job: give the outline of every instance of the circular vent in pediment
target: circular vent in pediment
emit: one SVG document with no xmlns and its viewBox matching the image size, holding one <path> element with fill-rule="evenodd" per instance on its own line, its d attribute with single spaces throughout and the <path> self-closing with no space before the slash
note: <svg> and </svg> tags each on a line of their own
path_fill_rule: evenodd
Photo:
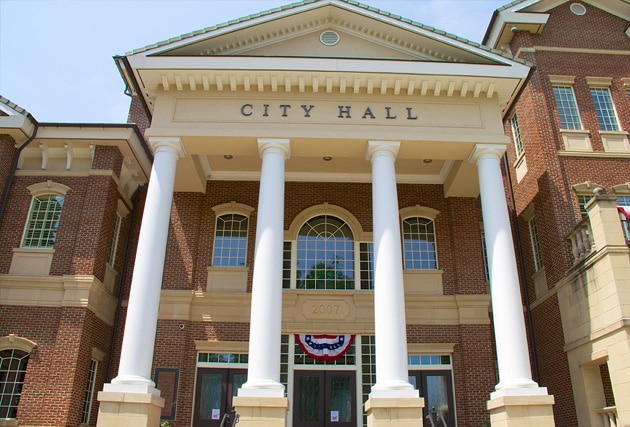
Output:
<svg viewBox="0 0 630 427">
<path fill-rule="evenodd" d="M 332 46 L 336 45 L 339 41 L 340 38 L 338 33 L 328 30 L 330 31 L 325 31 L 320 34 L 320 39 L 321 43 L 327 46 Z"/>
<path fill-rule="evenodd" d="M 586 14 L 586 7 L 583 5 L 578 3 L 574 3 L 570 5 L 570 9 L 572 13 L 578 16 L 581 16 Z"/>
</svg>

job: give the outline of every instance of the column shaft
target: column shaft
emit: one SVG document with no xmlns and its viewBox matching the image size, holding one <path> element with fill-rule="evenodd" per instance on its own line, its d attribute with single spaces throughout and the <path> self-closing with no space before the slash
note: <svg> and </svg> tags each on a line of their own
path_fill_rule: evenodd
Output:
<svg viewBox="0 0 630 427">
<path fill-rule="evenodd" d="M 155 385 L 151 379 L 151 371 L 157 325 L 160 296 L 168 233 L 177 159 L 183 152 L 179 138 L 155 138 L 150 141 L 154 149 L 154 159 L 149 182 L 131 285 L 118 376 L 112 380 L 112 384 L 135 385 L 151 388 Z"/>
<path fill-rule="evenodd" d="M 284 388 L 280 382 L 281 319 L 282 311 L 282 272 L 284 229 L 284 181 L 285 161 L 289 153 L 289 141 L 261 139 L 258 143 L 262 159 L 262 165 L 257 218 L 250 328 L 248 372 L 248 380 L 238 392 L 239 396 L 263 396 L 284 397 Z"/>
<path fill-rule="evenodd" d="M 490 275 L 491 296 L 499 372 L 499 381 L 495 390 L 539 387 L 532 378 L 519 281 L 514 246 L 500 166 L 500 159 L 504 151 L 504 147 L 478 145 L 472 155 L 470 160 L 477 164 L 478 170 L 484 230 Z"/>
<path fill-rule="evenodd" d="M 372 164 L 374 255 L 374 299 L 376 355 L 376 383 L 372 388 L 371 397 L 417 397 L 418 393 L 408 381 L 405 303 L 404 294 L 400 229 L 395 170 L 394 163 L 399 146 L 399 142 L 383 142 L 369 141 L 367 155 Z"/>
</svg>

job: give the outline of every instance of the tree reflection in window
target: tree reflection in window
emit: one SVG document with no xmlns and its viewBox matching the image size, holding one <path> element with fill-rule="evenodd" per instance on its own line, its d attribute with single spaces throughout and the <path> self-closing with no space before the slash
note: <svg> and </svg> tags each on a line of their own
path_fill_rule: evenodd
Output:
<svg viewBox="0 0 630 427">
<path fill-rule="evenodd" d="M 348 225 L 337 217 L 322 215 L 313 218 L 303 225 L 298 234 L 296 285 L 296 289 L 355 289 L 354 272 L 354 240 L 352 232 Z"/>
</svg>

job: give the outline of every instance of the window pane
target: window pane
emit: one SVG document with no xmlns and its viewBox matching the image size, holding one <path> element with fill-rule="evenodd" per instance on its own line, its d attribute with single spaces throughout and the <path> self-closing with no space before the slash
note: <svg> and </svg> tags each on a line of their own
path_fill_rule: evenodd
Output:
<svg viewBox="0 0 630 427">
<path fill-rule="evenodd" d="M 536 271 L 540 270 L 543 266 L 542 252 L 541 249 L 539 237 L 537 229 L 536 220 L 534 216 L 529 222 L 529 226 L 530 236 L 534 261 L 534 266 Z"/>
<path fill-rule="evenodd" d="M 329 407 L 331 412 L 336 411 L 338 415 L 338 422 L 351 422 L 352 414 L 352 392 L 351 388 L 352 382 L 350 376 L 333 376 L 330 380 L 330 390 Z"/>
<path fill-rule="evenodd" d="M 425 398 L 426 406 L 429 410 L 434 421 L 439 424 L 439 419 L 444 420 L 448 420 L 451 409 L 449 408 L 448 389 L 447 380 L 446 376 L 440 375 L 426 375 L 427 389 L 425 392 Z"/>
<path fill-rule="evenodd" d="M 600 129 L 608 131 L 618 131 L 619 127 L 610 92 L 608 88 L 591 88 L 591 94 L 597 116 Z"/>
<path fill-rule="evenodd" d="M 518 122 L 517 114 L 514 114 L 510 120 L 516 154 L 517 157 L 520 156 L 523 151 L 523 144 L 520 129 Z"/>
<path fill-rule="evenodd" d="M 248 231 L 248 218 L 242 215 L 234 214 L 226 214 L 217 218 L 215 237 L 215 244 L 213 252 L 213 266 L 243 267 L 246 265 L 246 254 Z"/>
<path fill-rule="evenodd" d="M 553 91 L 560 120 L 561 129 L 582 129 L 580 117 L 575 98 L 574 92 L 572 87 L 556 86 Z"/>
<path fill-rule="evenodd" d="M 316 422 L 320 421 L 319 417 L 320 413 L 319 409 L 320 405 L 319 399 L 320 393 L 320 379 L 319 375 L 308 376 L 304 375 L 299 378 L 300 395 L 299 396 L 299 409 L 298 420 L 302 422 Z"/>
<path fill-rule="evenodd" d="M 22 247 L 41 248 L 52 248 L 55 241 L 64 202 L 64 198 L 57 195 L 49 194 L 35 197 L 32 202 L 28 221 L 26 227 L 22 244 Z"/>
<path fill-rule="evenodd" d="M 16 417 L 21 391 L 25 376 L 28 359 L 28 353 L 19 350 L 11 349 L 0 351 L 0 419 L 6 418 L 11 419 Z"/>
<path fill-rule="evenodd" d="M 221 410 L 222 387 L 223 377 L 221 374 L 209 374 L 203 374 L 201 382 L 200 393 L 200 419 L 205 420 L 211 420 L 213 410 Z"/>
<path fill-rule="evenodd" d="M 404 256 L 404 265 L 405 269 L 414 270 L 422 270 L 437 269 L 437 261 L 435 239 L 434 224 L 432 220 L 426 218 L 416 217 L 403 219 L 402 225 Z"/>
<path fill-rule="evenodd" d="M 311 219 L 303 225 L 298 234 L 297 249 L 297 259 L 296 288 L 301 289 L 354 289 L 354 240 L 352 232 L 346 223 L 335 217 L 323 215 Z"/>
</svg>

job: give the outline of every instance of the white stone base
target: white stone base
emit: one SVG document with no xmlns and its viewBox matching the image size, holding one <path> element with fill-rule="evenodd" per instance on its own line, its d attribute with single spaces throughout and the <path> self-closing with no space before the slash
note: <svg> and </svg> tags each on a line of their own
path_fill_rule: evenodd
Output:
<svg viewBox="0 0 630 427">
<path fill-rule="evenodd" d="M 233 399 L 233 404 L 239 417 L 238 427 L 286 427 L 287 423 L 287 415 L 289 404 L 288 399 L 284 397 L 263 397 L 241 396 L 235 396 Z"/>
<path fill-rule="evenodd" d="M 423 427 L 422 411 L 424 407 L 424 399 L 419 397 L 370 397 L 365 404 L 365 410 L 367 414 L 367 427 Z"/>
<path fill-rule="evenodd" d="M 555 422 L 553 412 L 554 397 L 551 395 L 535 395 L 499 395 L 489 400 L 487 406 L 490 414 L 490 418 L 492 427 L 555 427 Z"/>
<path fill-rule="evenodd" d="M 99 412 L 97 422 L 97 427 L 157 427 L 160 423 L 161 410 L 164 406 L 164 399 L 153 393 L 129 393 L 113 391 L 101 391 L 98 395 L 98 399 L 100 403 Z"/>
</svg>

